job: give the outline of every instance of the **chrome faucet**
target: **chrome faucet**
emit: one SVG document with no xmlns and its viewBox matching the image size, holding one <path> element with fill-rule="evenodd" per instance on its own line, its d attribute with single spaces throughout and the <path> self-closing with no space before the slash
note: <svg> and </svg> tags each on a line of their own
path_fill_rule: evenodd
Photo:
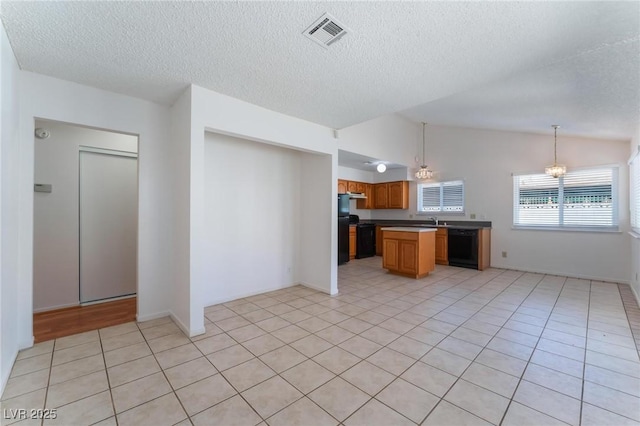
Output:
<svg viewBox="0 0 640 426">
<path fill-rule="evenodd" d="M 439 222 L 437 217 L 430 217 L 429 219 L 433 221 L 436 226 L 438 226 Z"/>
</svg>

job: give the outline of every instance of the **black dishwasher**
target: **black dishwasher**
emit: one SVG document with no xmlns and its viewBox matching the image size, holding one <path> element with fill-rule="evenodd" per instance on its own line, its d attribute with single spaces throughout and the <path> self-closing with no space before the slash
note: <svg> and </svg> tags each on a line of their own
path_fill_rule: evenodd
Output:
<svg viewBox="0 0 640 426">
<path fill-rule="evenodd" d="M 448 231 L 448 265 L 475 269 L 478 269 L 478 229 L 466 229 L 450 228 Z"/>
</svg>

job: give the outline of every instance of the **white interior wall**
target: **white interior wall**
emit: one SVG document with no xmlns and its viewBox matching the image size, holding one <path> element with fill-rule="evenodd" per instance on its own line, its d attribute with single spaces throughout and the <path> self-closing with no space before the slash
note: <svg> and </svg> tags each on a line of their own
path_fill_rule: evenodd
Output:
<svg viewBox="0 0 640 426">
<path fill-rule="evenodd" d="M 18 327 L 19 347 L 29 347 L 32 343 L 33 277 L 33 198 L 34 170 L 34 119 L 39 118 L 138 135 L 139 140 L 138 293 L 138 320 L 145 320 L 165 315 L 169 312 L 173 274 L 172 265 L 174 247 L 172 175 L 173 171 L 169 145 L 169 112 L 168 108 L 149 102 L 21 70 L 19 91 L 20 101 L 20 128 L 18 140 L 20 145 L 19 176 L 10 183 L 19 191 L 19 271 L 20 279 L 17 315 L 13 319 Z"/>
<path fill-rule="evenodd" d="M 205 304 L 210 305 L 268 291 L 291 286 L 297 283 L 297 264 L 300 218 L 304 213 L 300 205 L 301 162 L 300 153 L 293 150 L 219 134 L 207 132 L 205 136 L 204 162 L 205 174 L 205 214 L 206 220 L 204 229 L 206 265 L 204 271 L 207 277 L 207 284 L 203 295 Z"/>
<path fill-rule="evenodd" d="M 23 299 L 20 290 L 19 246 L 20 242 L 19 229 L 20 219 L 18 182 L 20 174 L 19 105 L 19 68 L 3 27 L 0 25 L 0 96 L 1 104 L 0 127 L 0 324 L 0 396 L 3 391 L 9 377 L 13 363 L 20 348 L 27 346 L 30 342 L 30 336 L 21 336 L 20 317 L 20 310 L 28 301 Z"/>
<path fill-rule="evenodd" d="M 630 284 L 638 303 L 640 306 L 640 238 L 629 235 L 631 250 L 630 248 L 631 261 L 629 279 Z M 634 137 L 630 142 L 630 154 L 635 155 L 640 149 L 640 125 L 636 130 Z"/>
<path fill-rule="evenodd" d="M 34 312 L 78 305 L 79 271 L 79 151 L 80 145 L 129 152 L 137 152 L 137 137 L 129 135 L 86 128 L 37 119 L 35 123 L 36 128 L 45 128 L 51 133 L 48 139 L 35 139 L 34 151 L 35 163 L 34 177 L 36 183 L 52 184 L 53 188 L 51 193 L 34 193 L 34 202 L 33 283 L 34 287 L 33 300 Z"/>
<path fill-rule="evenodd" d="M 331 197 L 323 198 L 319 202 L 325 211 L 336 208 L 336 191 L 334 183 L 337 176 L 337 144 L 334 138 L 332 129 L 282 114 L 193 85 L 190 87 L 191 105 L 190 168 L 189 188 L 190 193 L 189 216 L 190 239 L 189 254 L 189 280 L 181 285 L 189 290 L 189 304 L 174 309 L 181 312 L 178 319 L 188 328 L 190 334 L 204 332 L 203 302 L 208 284 L 206 249 L 207 240 L 203 231 L 206 227 L 205 202 L 205 130 L 215 133 L 292 149 L 329 155 L 336 158 L 331 164 L 327 163 L 322 166 L 329 169 L 321 178 L 331 175 Z M 307 276 L 320 288 L 329 293 L 336 287 L 337 275 L 318 274 L 314 269 L 305 270 L 311 263 L 300 260 L 299 276 Z M 315 225 L 309 236 L 321 240 L 335 231 L 336 217 L 329 222 L 322 222 Z M 337 247 L 333 245 L 328 252 L 319 253 L 318 263 L 328 262 L 336 258 Z M 232 178 L 228 180 L 229 185 L 237 187 Z M 243 170 L 252 166 L 248 163 Z"/>
</svg>

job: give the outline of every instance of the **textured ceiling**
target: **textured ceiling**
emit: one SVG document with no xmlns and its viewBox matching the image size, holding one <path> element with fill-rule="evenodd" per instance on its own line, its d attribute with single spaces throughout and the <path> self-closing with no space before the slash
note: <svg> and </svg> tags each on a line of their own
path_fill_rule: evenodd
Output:
<svg viewBox="0 0 640 426">
<path fill-rule="evenodd" d="M 416 121 L 457 126 L 544 132 L 554 123 L 562 124 L 567 133 L 607 138 L 629 139 L 637 125 L 640 108 L 640 2 L 99 2 L 1 2 L 2 20 L 19 63 L 23 69 L 170 105 L 187 85 L 191 83 L 280 112 L 338 129 L 386 114 L 399 112 Z M 351 32 L 326 50 L 300 34 L 326 11 L 348 26 Z"/>
</svg>

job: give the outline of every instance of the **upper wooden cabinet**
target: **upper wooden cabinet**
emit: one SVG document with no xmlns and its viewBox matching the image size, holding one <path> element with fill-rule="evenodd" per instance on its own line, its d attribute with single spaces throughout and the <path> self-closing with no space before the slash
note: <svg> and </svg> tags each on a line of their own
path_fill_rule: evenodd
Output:
<svg viewBox="0 0 640 426">
<path fill-rule="evenodd" d="M 337 193 L 339 194 L 343 194 L 347 192 L 348 190 L 348 181 L 339 179 L 338 182 L 337 189 Z"/>
<path fill-rule="evenodd" d="M 374 208 L 379 209 L 409 209 L 409 181 L 398 181 L 396 182 L 382 183 L 374 185 L 375 189 L 374 188 L 375 199 Z"/>
<path fill-rule="evenodd" d="M 339 179 L 338 182 L 337 192 L 341 194 L 349 192 L 360 193 L 364 193 L 367 199 L 357 199 L 357 209 L 409 209 L 409 181 L 401 181 L 384 183 L 372 184 L 354 181 L 350 181 Z"/>
</svg>

